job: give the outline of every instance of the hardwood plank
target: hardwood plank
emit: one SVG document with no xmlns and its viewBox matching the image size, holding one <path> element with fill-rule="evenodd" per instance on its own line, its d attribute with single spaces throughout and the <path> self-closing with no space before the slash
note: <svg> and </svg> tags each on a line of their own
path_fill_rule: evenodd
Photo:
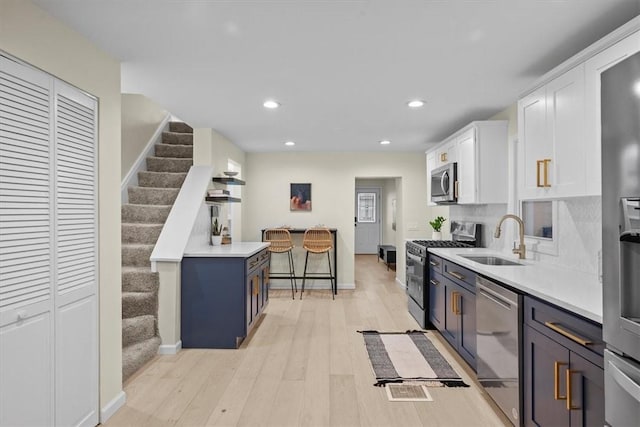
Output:
<svg viewBox="0 0 640 427">
<path fill-rule="evenodd" d="M 112 426 L 290 425 L 313 426 L 343 425 L 416 426 L 510 425 L 507 420 L 477 384 L 474 373 L 437 332 L 427 334 L 436 347 L 471 387 L 467 388 L 429 388 L 434 402 L 388 402 L 384 388 L 373 386 L 375 380 L 360 330 L 402 331 L 420 328 L 408 313 L 405 291 L 395 283 L 395 273 L 376 261 L 376 255 L 356 257 L 356 290 L 341 291 L 333 301 L 329 290 L 313 290 L 304 293 L 304 298 L 292 300 L 289 289 L 271 291 L 269 304 L 260 322 L 238 350 L 184 349 L 176 355 L 157 357 L 126 383 L 127 403 L 105 425 Z"/>
</svg>

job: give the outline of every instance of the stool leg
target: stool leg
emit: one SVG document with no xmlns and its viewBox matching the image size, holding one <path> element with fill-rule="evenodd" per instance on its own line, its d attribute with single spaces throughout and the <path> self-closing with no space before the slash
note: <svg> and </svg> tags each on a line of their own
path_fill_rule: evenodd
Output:
<svg viewBox="0 0 640 427">
<path fill-rule="evenodd" d="M 302 291 L 301 289 L 300 299 L 302 299 L 302 294 L 304 293 L 306 277 L 307 265 L 309 253 L 308 250 L 306 253 L 304 270 L 303 274 Z"/>
<path fill-rule="evenodd" d="M 294 284 L 292 272 L 292 266 L 291 251 L 287 251 L 287 255 L 289 266 L 289 272 L 291 288 L 292 295 L 292 299 L 295 299 L 294 288 Z"/>
<path fill-rule="evenodd" d="M 332 295 L 332 299 L 335 299 L 335 294 L 336 292 L 334 290 L 334 282 L 332 270 L 331 265 L 331 261 L 329 251 L 327 251 L 328 260 L 329 266 L 330 280 Z M 336 286 L 337 288 L 337 283 Z"/>
<path fill-rule="evenodd" d="M 289 254 L 291 268 L 290 269 L 291 276 L 293 280 L 293 283 L 294 287 L 296 293 L 297 291 L 297 284 L 295 274 L 295 267 L 293 255 L 291 250 L 288 252 Z"/>
</svg>

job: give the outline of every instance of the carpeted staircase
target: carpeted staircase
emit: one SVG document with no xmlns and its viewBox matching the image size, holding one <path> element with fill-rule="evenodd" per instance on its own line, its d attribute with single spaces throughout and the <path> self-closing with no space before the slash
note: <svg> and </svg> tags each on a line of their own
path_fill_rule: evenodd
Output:
<svg viewBox="0 0 640 427">
<path fill-rule="evenodd" d="M 158 300 L 159 280 L 158 273 L 151 272 L 149 259 L 159 235 L 189 169 L 193 163 L 193 128 L 183 123 L 170 121 L 169 132 L 163 132 L 162 143 L 155 145 L 155 156 L 146 158 L 147 170 L 138 174 L 138 187 L 128 187 L 129 203 L 122 206 L 122 316 L 123 382 L 127 379 L 148 361 L 156 355 L 161 341 L 158 331 Z"/>
</svg>

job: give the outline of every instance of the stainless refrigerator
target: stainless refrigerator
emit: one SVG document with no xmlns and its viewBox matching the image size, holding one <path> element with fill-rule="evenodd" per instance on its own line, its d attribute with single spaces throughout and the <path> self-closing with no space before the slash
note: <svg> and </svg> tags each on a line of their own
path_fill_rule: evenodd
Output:
<svg viewBox="0 0 640 427">
<path fill-rule="evenodd" d="M 602 210 L 603 276 L 603 335 L 607 345 L 605 352 L 605 418 L 607 423 L 615 427 L 640 425 L 640 54 L 638 52 L 601 74 L 602 152 Z"/>
</svg>

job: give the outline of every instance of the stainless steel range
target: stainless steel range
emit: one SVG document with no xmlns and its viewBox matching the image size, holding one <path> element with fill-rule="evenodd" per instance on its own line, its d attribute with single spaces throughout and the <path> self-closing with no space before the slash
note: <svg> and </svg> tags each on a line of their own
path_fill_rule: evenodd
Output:
<svg viewBox="0 0 640 427">
<path fill-rule="evenodd" d="M 429 248 L 467 248 L 480 246 L 481 238 L 481 224 L 452 221 L 451 226 L 452 240 L 412 240 L 406 242 L 406 279 L 408 299 L 408 310 L 416 320 L 422 328 L 433 329 L 429 321 L 429 315 L 428 311 L 429 305 L 427 254 Z"/>
</svg>

